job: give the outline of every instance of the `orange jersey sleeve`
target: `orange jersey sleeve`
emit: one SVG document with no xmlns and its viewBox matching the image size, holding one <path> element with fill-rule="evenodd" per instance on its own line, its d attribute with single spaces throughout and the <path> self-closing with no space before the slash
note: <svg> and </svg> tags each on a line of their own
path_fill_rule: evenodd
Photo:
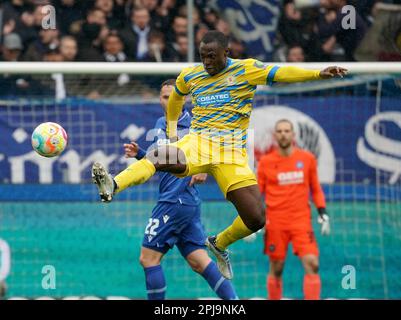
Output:
<svg viewBox="0 0 401 320">
<path fill-rule="evenodd" d="M 326 206 L 325 198 L 324 193 L 320 184 L 318 176 L 317 162 L 315 157 L 313 156 L 312 156 L 310 168 L 310 172 L 309 176 L 310 186 L 312 194 L 313 201 L 317 209 L 318 208 L 325 208 Z"/>
</svg>

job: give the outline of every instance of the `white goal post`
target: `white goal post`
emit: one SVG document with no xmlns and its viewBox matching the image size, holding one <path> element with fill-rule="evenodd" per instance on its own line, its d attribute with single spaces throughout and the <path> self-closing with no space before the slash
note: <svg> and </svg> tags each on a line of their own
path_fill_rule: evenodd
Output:
<svg viewBox="0 0 401 320">
<path fill-rule="evenodd" d="M 123 63 L 97 62 L 0 62 L 0 74 L 51 74 L 55 73 L 70 74 L 117 74 L 121 73 L 141 75 L 172 75 L 177 74 L 185 67 L 193 65 L 195 63 L 139 63 L 135 62 Z M 271 64 L 282 66 L 289 66 L 287 65 L 297 66 L 309 69 L 323 69 L 331 65 L 337 65 L 348 69 L 350 75 L 363 74 L 401 74 L 401 62 L 334 62 L 312 63 L 276 63 L 272 62 Z"/>
</svg>

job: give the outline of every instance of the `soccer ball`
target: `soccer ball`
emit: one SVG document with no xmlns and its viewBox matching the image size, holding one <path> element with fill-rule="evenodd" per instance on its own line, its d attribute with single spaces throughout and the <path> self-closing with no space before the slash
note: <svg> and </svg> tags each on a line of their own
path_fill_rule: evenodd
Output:
<svg viewBox="0 0 401 320">
<path fill-rule="evenodd" d="M 36 127 L 32 134 L 31 140 L 33 149 L 40 155 L 46 157 L 51 157 L 58 156 L 66 148 L 68 138 L 66 132 L 59 124 L 51 122 L 43 123 Z"/>
</svg>

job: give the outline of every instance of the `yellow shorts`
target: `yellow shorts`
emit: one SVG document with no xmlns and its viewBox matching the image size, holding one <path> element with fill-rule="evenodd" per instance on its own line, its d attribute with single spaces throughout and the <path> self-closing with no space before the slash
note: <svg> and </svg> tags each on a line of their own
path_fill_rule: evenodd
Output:
<svg viewBox="0 0 401 320">
<path fill-rule="evenodd" d="M 257 184 L 256 178 L 248 163 L 248 158 L 245 150 L 240 148 L 225 147 L 221 147 L 219 143 L 213 143 L 211 140 L 194 133 L 189 133 L 178 141 L 169 145 L 182 150 L 185 155 L 185 159 L 179 159 L 180 162 L 186 161 L 186 172 L 174 175 L 181 178 L 201 173 L 208 173 L 214 177 L 225 197 L 228 192 L 244 187 Z"/>
</svg>

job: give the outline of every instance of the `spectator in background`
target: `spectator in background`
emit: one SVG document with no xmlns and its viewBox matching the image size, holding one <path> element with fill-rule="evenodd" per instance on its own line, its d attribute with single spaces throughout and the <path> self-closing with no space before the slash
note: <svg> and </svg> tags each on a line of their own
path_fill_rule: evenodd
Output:
<svg viewBox="0 0 401 320">
<path fill-rule="evenodd" d="M 2 48 L 2 61 L 6 61 L 13 62 L 18 61 L 20 60 L 20 56 L 23 49 L 23 44 L 20 36 L 16 33 L 11 33 L 4 36 Z"/>
<path fill-rule="evenodd" d="M 131 16 L 131 23 L 125 28 L 121 31 L 120 35 L 123 40 L 125 47 L 125 51 L 128 57 L 137 61 L 141 61 L 145 60 L 148 55 L 149 51 L 148 40 L 149 35 L 152 30 L 150 23 L 150 16 L 148 10 L 144 7 L 137 7 L 132 10 Z"/>
<path fill-rule="evenodd" d="M 34 6 L 30 3 L 20 0 L 12 0 L 12 1 L 1 4 L 2 10 L 2 24 L 1 29 L 4 35 L 14 32 L 19 34 L 23 43 L 28 44 L 37 38 L 37 32 L 34 28 L 34 23 L 33 14 Z"/>
<path fill-rule="evenodd" d="M 50 62 L 60 62 L 64 61 L 63 55 L 60 52 L 59 48 L 57 47 L 53 48 L 49 48 L 46 52 L 45 51 L 43 57 L 43 61 Z"/>
<path fill-rule="evenodd" d="M 62 17 L 58 22 L 61 34 L 68 34 L 71 32 L 70 28 L 75 22 L 79 21 L 83 18 L 82 9 L 80 5 L 79 1 L 73 0 L 59 0 L 54 3 L 56 8 L 56 12 L 58 17 Z"/>
<path fill-rule="evenodd" d="M 287 57 L 286 61 L 289 62 L 299 63 L 300 62 L 305 62 L 305 56 L 303 48 L 300 46 L 292 46 L 288 48 Z"/>
<path fill-rule="evenodd" d="M 217 12 L 213 9 L 209 7 L 206 7 L 204 11 L 204 21 L 206 25 L 207 25 L 209 29 L 214 29 L 219 19 L 219 16 Z"/>
<path fill-rule="evenodd" d="M 246 58 L 246 55 L 245 48 L 242 42 L 237 39 L 233 38 L 230 41 L 230 52 L 229 56 L 234 59 L 242 59 Z"/>
<path fill-rule="evenodd" d="M 187 27 L 188 21 L 186 17 L 184 16 L 176 16 L 173 21 L 172 28 L 171 28 L 169 33 L 168 34 L 167 39 L 169 43 L 174 43 L 176 40 L 177 35 L 182 34 L 187 34 Z"/>
<path fill-rule="evenodd" d="M 170 26 L 170 22 L 172 17 L 171 14 L 171 3 L 173 3 L 176 1 L 164 1 L 159 5 L 158 0 L 141 0 L 142 6 L 146 8 L 150 15 L 152 27 L 158 30 L 167 30 Z"/>
<path fill-rule="evenodd" d="M 278 29 L 281 39 L 282 39 L 280 44 L 281 48 L 279 50 L 285 51 L 285 46 L 289 47 L 298 46 L 298 45 L 307 50 L 305 53 L 309 61 L 318 61 L 327 59 L 330 57 L 324 55 L 319 38 L 315 30 L 315 21 L 317 18 L 318 11 L 314 8 L 301 11 L 295 7 L 293 0 L 286 0 L 284 4 L 283 13 L 279 20 Z"/>
<path fill-rule="evenodd" d="M 105 63 L 106 62 L 127 62 L 128 58 L 124 52 L 124 46 L 122 41 L 120 37 L 116 34 L 109 34 L 104 41 L 103 46 L 103 51 L 104 49 L 103 55 Z"/>
<path fill-rule="evenodd" d="M 220 18 L 216 23 L 215 28 L 216 30 L 221 32 L 227 36 L 230 36 L 231 32 L 231 29 L 229 23 L 224 20 Z"/>
<path fill-rule="evenodd" d="M 103 44 L 104 51 L 103 56 L 105 62 L 125 62 L 129 61 L 124 51 L 124 45 L 120 37 L 116 34 L 110 33 L 106 38 Z M 119 75 L 116 79 L 118 86 L 122 86 L 128 83 L 130 79 L 129 75 L 124 73 Z"/>
<path fill-rule="evenodd" d="M 164 33 L 157 31 L 153 31 L 149 36 L 149 43 L 148 41 L 149 50 L 148 55 L 146 59 L 147 62 L 170 62 L 174 61 L 176 54 L 173 49 L 166 44 L 165 37 Z"/>
<path fill-rule="evenodd" d="M 107 25 L 110 30 L 114 30 L 121 29 L 124 25 L 124 7 L 120 5 L 115 5 L 113 0 L 96 0 L 95 3 L 94 8 L 101 10 L 105 15 Z"/>
<path fill-rule="evenodd" d="M 50 50 L 54 50 L 58 47 L 60 42 L 59 37 L 59 29 L 41 29 L 39 33 L 39 38 L 29 45 L 28 49 L 24 55 L 23 60 L 28 61 L 43 61 L 43 58 L 46 52 Z"/>
<path fill-rule="evenodd" d="M 344 50 L 344 60 L 349 61 L 355 61 L 353 54 L 355 50 L 363 38 L 367 30 L 367 25 L 356 10 L 356 29 L 344 29 L 342 26 L 342 21 L 346 14 L 341 12 L 341 8 L 347 4 L 347 0 L 326 0 L 323 2 L 325 10 L 321 15 L 318 22 L 318 33 L 323 43 L 322 49 L 328 54 L 334 56 L 336 45 L 339 44 Z M 334 60 L 342 60 L 338 58 Z"/>
<path fill-rule="evenodd" d="M 0 95 L 3 97 L 7 96 L 10 97 L 20 97 L 51 94 L 51 92 L 43 86 L 38 81 L 34 81 L 30 75 L 14 74 L 2 74 L 0 77 Z M 2 48 L 2 55 L 1 60 L 5 62 L 13 62 L 20 61 L 21 53 L 23 49 L 23 46 L 21 38 L 17 33 L 11 33 L 4 36 Z"/>
<path fill-rule="evenodd" d="M 178 34 L 176 37 L 176 41 L 174 44 L 174 48 L 176 52 L 176 56 L 174 60 L 177 62 L 187 62 L 188 60 L 188 55 L 189 43 L 188 38 L 186 34 Z"/>
<path fill-rule="evenodd" d="M 193 8 L 193 18 L 192 16 L 194 27 L 195 27 L 201 23 L 202 23 L 201 16 L 199 10 L 195 5 Z M 186 5 L 183 5 L 179 7 L 178 12 L 178 16 L 187 17 L 187 11 L 188 9 Z"/>
<path fill-rule="evenodd" d="M 82 24 L 80 33 L 78 40 L 79 49 L 77 59 L 79 61 L 103 61 L 102 50 L 102 44 L 104 39 L 108 35 L 109 31 L 106 24 L 106 18 L 104 12 L 98 9 L 93 9 L 88 12 L 86 19 L 87 21 Z"/>
<path fill-rule="evenodd" d="M 77 54 L 78 50 L 77 43 L 76 39 L 72 36 L 65 36 L 61 38 L 60 43 L 60 53 L 63 57 L 63 61 L 69 61 L 67 62 L 75 61 L 76 59 Z"/>
</svg>

